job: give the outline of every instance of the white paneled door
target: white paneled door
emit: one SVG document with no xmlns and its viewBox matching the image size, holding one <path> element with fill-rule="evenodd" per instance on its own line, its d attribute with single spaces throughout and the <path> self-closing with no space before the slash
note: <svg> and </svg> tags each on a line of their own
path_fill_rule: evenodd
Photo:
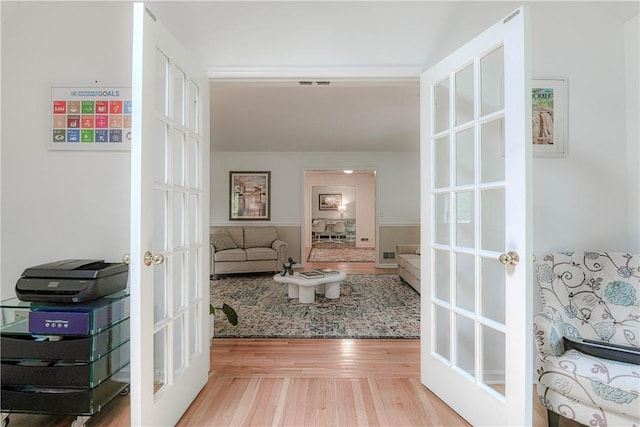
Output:
<svg viewBox="0 0 640 427">
<path fill-rule="evenodd" d="M 209 365 L 208 223 L 209 201 L 209 118 L 208 80 L 185 51 L 161 25 L 143 3 L 134 3 L 133 89 L 133 125 L 131 182 L 131 247 L 130 282 L 132 307 L 131 354 L 131 419 L 133 425 L 147 426 L 175 424 L 207 381 Z"/>
<path fill-rule="evenodd" d="M 423 74 L 421 78 L 421 164 L 422 320 L 421 381 L 473 425 L 531 425 L 533 337 L 532 329 L 531 158 L 531 107 L 529 59 L 529 28 L 526 8 L 520 8 L 478 36 Z"/>
</svg>

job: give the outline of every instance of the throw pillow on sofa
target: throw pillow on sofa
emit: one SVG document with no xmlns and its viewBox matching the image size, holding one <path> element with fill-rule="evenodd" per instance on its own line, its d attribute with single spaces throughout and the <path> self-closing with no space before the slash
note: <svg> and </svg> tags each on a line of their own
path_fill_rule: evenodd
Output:
<svg viewBox="0 0 640 427">
<path fill-rule="evenodd" d="M 237 249 L 238 247 L 229 234 L 226 230 L 220 230 L 213 235 L 211 239 L 211 243 L 212 243 L 216 251 L 221 251 L 229 249 Z"/>
</svg>

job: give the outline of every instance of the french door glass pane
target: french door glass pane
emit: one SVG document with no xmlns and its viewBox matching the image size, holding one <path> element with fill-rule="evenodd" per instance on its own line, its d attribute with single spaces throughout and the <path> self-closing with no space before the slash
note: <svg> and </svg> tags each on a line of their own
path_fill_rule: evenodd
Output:
<svg viewBox="0 0 640 427">
<path fill-rule="evenodd" d="M 168 149 L 168 125 L 159 119 L 155 119 L 154 126 L 154 147 L 153 152 L 154 160 L 153 158 L 154 176 L 154 182 L 159 183 L 167 183 L 168 181 L 167 165 Z"/>
<path fill-rule="evenodd" d="M 199 353 L 198 342 L 198 337 L 200 333 L 200 324 L 198 321 L 198 312 L 201 305 L 198 304 L 190 308 L 189 313 L 189 322 L 190 326 L 188 331 L 189 333 L 189 352 L 188 354 L 190 359 L 194 356 Z"/>
<path fill-rule="evenodd" d="M 153 289 L 154 309 L 154 324 L 166 318 L 168 313 L 167 302 L 168 287 L 166 269 L 166 264 L 162 264 L 154 267 L 153 281 L 154 283 Z"/>
<path fill-rule="evenodd" d="M 492 388 L 500 394 L 504 396 L 505 370 L 505 338 L 504 333 L 483 325 L 481 329 L 481 339 L 483 356 L 482 359 L 482 375 L 483 383 Z"/>
<path fill-rule="evenodd" d="M 198 203 L 198 195 L 194 194 L 189 194 L 189 204 L 188 208 L 189 216 L 189 221 L 188 225 L 189 229 L 188 238 L 188 244 L 191 245 L 199 243 L 198 211 L 199 206 Z"/>
<path fill-rule="evenodd" d="M 450 238 L 450 207 L 449 203 L 450 197 L 448 193 L 444 194 L 439 194 L 435 196 L 434 207 L 435 210 L 434 215 L 434 223 L 436 228 L 434 231 L 435 239 L 435 243 L 444 244 L 449 244 Z"/>
<path fill-rule="evenodd" d="M 167 81 L 168 83 L 169 60 L 163 52 L 156 48 L 155 61 L 155 69 L 156 67 L 155 76 L 156 76 L 154 97 L 155 95 L 155 113 L 163 116 L 168 116 L 168 88 Z"/>
<path fill-rule="evenodd" d="M 168 208 L 168 194 L 166 190 L 156 188 L 153 193 L 154 195 L 154 232 L 152 249 L 154 253 L 166 250 L 167 248 L 166 224 Z"/>
<path fill-rule="evenodd" d="M 155 393 L 159 392 L 167 383 L 167 357 L 166 359 L 167 343 L 166 328 L 162 328 L 154 334 L 154 389 Z"/>
<path fill-rule="evenodd" d="M 174 191 L 173 194 L 173 210 L 172 208 L 173 216 L 173 247 L 176 248 L 184 246 L 185 242 L 184 237 L 185 229 L 184 231 L 185 207 L 184 194 L 180 192 Z"/>
<path fill-rule="evenodd" d="M 199 93 L 200 88 L 198 87 L 196 83 L 190 80 L 189 83 L 189 130 L 197 134 L 200 132 L 200 118 L 198 113 L 199 109 L 199 104 L 200 100 Z"/>
<path fill-rule="evenodd" d="M 185 167 L 184 163 L 185 159 L 185 136 L 184 132 L 174 128 L 173 137 L 173 184 L 177 186 L 185 186 Z"/>
<path fill-rule="evenodd" d="M 435 309 L 434 334 L 434 348 L 435 352 L 446 360 L 450 360 L 450 319 L 449 310 L 438 305 L 432 305 Z"/>
<path fill-rule="evenodd" d="M 504 180 L 504 157 L 503 153 L 504 149 L 504 120 L 501 116 L 500 118 L 481 124 L 481 149 L 480 178 L 482 183 L 496 182 Z"/>
<path fill-rule="evenodd" d="M 445 130 L 449 129 L 449 115 L 450 111 L 449 90 L 449 79 L 447 78 L 434 87 L 434 133 L 438 133 Z"/>
<path fill-rule="evenodd" d="M 187 335 L 186 326 L 186 322 L 184 316 L 178 316 L 173 323 L 173 371 L 176 375 L 185 365 L 184 348 L 185 350 L 185 339 Z"/>
<path fill-rule="evenodd" d="M 189 140 L 189 186 L 193 189 L 197 189 L 199 188 L 200 158 L 200 142 L 195 138 L 191 137 Z"/>
<path fill-rule="evenodd" d="M 435 294 L 436 298 L 446 302 L 450 302 L 450 264 L 449 251 L 437 250 L 434 251 L 435 273 L 435 290 L 436 288 Z"/>
<path fill-rule="evenodd" d="M 185 74 L 179 67 L 175 66 L 173 68 L 173 80 L 174 84 L 173 91 L 173 120 L 183 126 L 185 125 L 185 97 L 187 94 L 185 90 Z"/>
<path fill-rule="evenodd" d="M 481 115 L 484 116 L 500 110 L 504 108 L 504 49 L 501 47 L 481 58 L 480 63 Z"/>
<path fill-rule="evenodd" d="M 465 371 L 470 375 L 474 377 L 475 367 L 475 322 L 467 317 L 457 314 L 456 317 L 456 366 Z"/>
<path fill-rule="evenodd" d="M 470 128 L 456 134 L 455 138 L 456 144 L 456 186 L 474 184 L 474 128 Z"/>
<path fill-rule="evenodd" d="M 472 191 L 465 191 L 456 194 L 456 245 L 463 247 L 474 247 L 475 235 L 474 194 Z"/>
<path fill-rule="evenodd" d="M 171 257 L 172 263 L 172 282 L 173 304 L 173 313 L 175 313 L 183 308 L 185 304 L 184 295 L 184 254 L 180 253 Z"/>
<path fill-rule="evenodd" d="M 434 182 L 434 187 L 437 188 L 449 187 L 450 176 L 449 178 L 450 170 L 450 159 L 449 135 L 434 140 L 433 160 Z"/>
<path fill-rule="evenodd" d="M 456 126 L 466 123 L 474 119 L 474 115 L 475 96 L 474 91 L 474 73 L 473 64 L 471 64 L 455 74 L 455 122 Z"/>
<path fill-rule="evenodd" d="M 199 297 L 199 289 L 197 285 L 197 280 L 200 274 L 199 269 L 198 261 L 199 249 L 193 249 L 189 251 L 189 265 L 188 263 L 189 275 L 188 286 L 189 290 L 188 299 L 190 303 Z"/>
<path fill-rule="evenodd" d="M 505 194 L 503 188 L 493 189 L 481 190 L 480 196 L 482 225 L 481 223 L 481 245 L 482 249 L 500 252 L 503 252 L 505 247 L 505 233 L 504 229 L 505 213 Z"/>
<path fill-rule="evenodd" d="M 482 279 L 481 296 L 481 312 L 482 316 L 497 322 L 505 324 L 505 281 L 504 266 L 493 258 L 481 258 L 481 275 Z"/>
<path fill-rule="evenodd" d="M 475 266 L 474 255 L 459 253 L 456 256 L 456 280 L 455 284 L 456 294 L 456 306 L 463 309 L 473 312 L 475 309 Z"/>
</svg>

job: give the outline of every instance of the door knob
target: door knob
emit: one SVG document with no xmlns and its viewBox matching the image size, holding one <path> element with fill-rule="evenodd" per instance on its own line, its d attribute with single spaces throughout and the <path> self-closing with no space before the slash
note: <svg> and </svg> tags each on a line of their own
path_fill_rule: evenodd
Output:
<svg viewBox="0 0 640 427">
<path fill-rule="evenodd" d="M 515 266 L 519 264 L 520 258 L 517 252 L 513 251 L 509 251 L 509 252 L 501 254 L 499 258 L 499 260 L 502 264 L 506 265 L 510 265 Z"/>
<path fill-rule="evenodd" d="M 160 254 L 156 254 L 156 255 L 152 254 L 150 251 L 146 251 L 144 255 L 144 263 L 146 266 L 150 266 L 152 264 L 158 265 L 163 263 L 164 261 L 164 256 Z"/>
<path fill-rule="evenodd" d="M 122 262 L 127 265 L 130 265 L 130 255 L 131 254 L 127 253 L 122 256 Z"/>
</svg>

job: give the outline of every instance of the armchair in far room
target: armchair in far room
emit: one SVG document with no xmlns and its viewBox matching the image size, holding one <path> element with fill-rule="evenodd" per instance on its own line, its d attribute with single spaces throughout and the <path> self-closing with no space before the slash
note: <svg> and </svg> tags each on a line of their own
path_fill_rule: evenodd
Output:
<svg viewBox="0 0 640 427">
<path fill-rule="evenodd" d="M 320 236 L 326 233 L 326 222 L 323 220 L 317 220 L 317 219 L 312 221 L 312 231 L 313 237 L 315 237 L 317 242 L 320 242 Z"/>
</svg>

